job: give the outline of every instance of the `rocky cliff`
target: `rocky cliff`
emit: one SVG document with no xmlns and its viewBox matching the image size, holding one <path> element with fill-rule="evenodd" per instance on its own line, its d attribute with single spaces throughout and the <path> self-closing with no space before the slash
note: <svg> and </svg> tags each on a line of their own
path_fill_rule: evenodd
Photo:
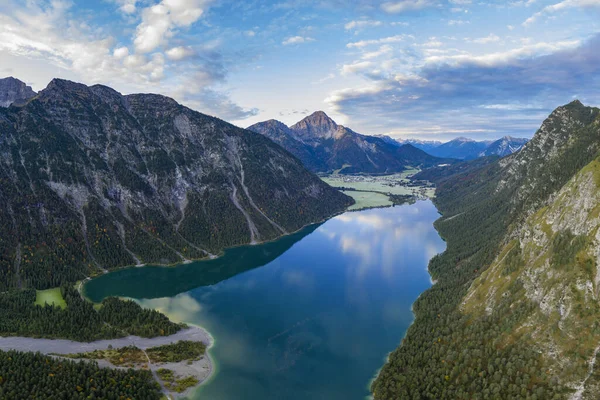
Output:
<svg viewBox="0 0 600 400">
<path fill-rule="evenodd" d="M 3 206 L 0 210 L 0 289 L 17 286 L 54 287 L 64 282 L 78 280 L 102 270 L 143 263 L 169 264 L 210 256 L 226 247 L 272 239 L 342 211 L 353 200 L 331 188 L 305 169 L 297 159 L 265 137 L 183 107 L 170 98 L 151 94 L 122 95 L 107 86 L 90 86 L 56 79 L 26 104 L 0 109 L 0 195 Z"/>
</svg>

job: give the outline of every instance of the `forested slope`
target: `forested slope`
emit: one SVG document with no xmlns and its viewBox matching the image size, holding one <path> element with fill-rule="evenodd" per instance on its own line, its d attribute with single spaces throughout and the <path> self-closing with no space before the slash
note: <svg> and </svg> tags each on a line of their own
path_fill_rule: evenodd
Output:
<svg viewBox="0 0 600 400">
<path fill-rule="evenodd" d="M 91 87 L 55 78 L 46 88 L 25 103 L 0 109 L 0 255 L 0 291 L 15 287 L 49 288 L 80 280 L 101 270 L 142 263 L 169 264 L 214 254 L 229 246 L 272 239 L 342 211 L 352 200 L 322 182 L 286 151 L 263 136 L 191 110 L 166 97 L 148 94 L 124 96 L 106 86 L 96 85 Z"/>
<path fill-rule="evenodd" d="M 399 348 L 393 352 L 372 387 L 376 399 L 410 398 L 449 399 L 543 399 L 566 398 L 574 392 L 576 380 L 585 378 L 586 368 L 578 369 L 569 380 L 562 375 L 555 359 L 547 356 L 548 348 L 536 347 L 536 337 L 530 332 L 514 335 L 526 321 L 544 307 L 541 297 L 524 290 L 524 281 L 517 276 L 520 271 L 525 274 L 535 273 L 536 266 L 521 258 L 519 251 L 506 248 L 530 218 L 552 202 L 557 193 L 597 156 L 600 145 L 600 110 L 584 106 L 577 101 L 554 110 L 534 137 L 520 152 L 477 168 L 467 168 L 459 174 L 439 177 L 436 204 L 444 216 L 436 222 L 436 227 L 448 245 L 446 251 L 432 260 L 429 269 L 437 283 L 420 297 L 414 306 L 416 319 Z M 581 268 L 564 249 L 575 244 L 576 239 L 560 228 L 550 236 L 556 235 L 557 257 L 549 262 L 559 268 L 563 263 L 559 258 L 564 256 L 568 261 L 566 268 Z M 494 293 L 497 301 L 477 306 L 462 303 L 470 292 L 480 293 L 478 299 L 485 298 L 485 293 Z M 493 262 L 503 264 L 506 275 L 515 274 L 514 278 L 507 282 L 485 272 Z M 574 345 L 569 351 L 581 351 L 580 362 L 586 366 L 590 355 L 587 347 Z M 542 331 L 557 328 L 547 321 L 536 328 Z M 579 273 L 573 273 L 568 284 L 577 286 Z M 592 264 L 582 263 L 582 267 L 596 272 L 596 260 Z M 505 301 L 501 299 L 517 299 L 524 295 L 527 301 Z M 540 275 L 539 285 L 550 278 Z M 477 289 L 478 285 L 485 285 L 485 290 Z M 590 224 L 600 225 L 598 219 Z"/>
</svg>

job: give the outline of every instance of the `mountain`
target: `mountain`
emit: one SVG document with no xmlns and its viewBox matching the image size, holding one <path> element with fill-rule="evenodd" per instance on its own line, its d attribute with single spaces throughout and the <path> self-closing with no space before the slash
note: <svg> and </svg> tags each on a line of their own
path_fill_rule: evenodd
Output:
<svg viewBox="0 0 600 400">
<path fill-rule="evenodd" d="M 505 136 L 505 137 L 493 142 L 487 146 L 488 147 L 477 156 L 482 157 L 496 155 L 502 157 L 509 155 L 518 151 L 528 142 L 528 139 L 520 138 L 513 138 L 509 136 Z"/>
<path fill-rule="evenodd" d="M 438 141 L 428 141 L 412 139 L 395 139 L 385 135 L 376 135 L 388 143 L 398 146 L 406 144 L 410 144 L 420 149 L 433 156 L 451 158 L 465 160 L 471 160 L 479 157 L 483 157 L 495 155 L 502 157 L 509 155 L 521 149 L 528 139 L 514 138 L 507 136 L 495 141 L 475 141 L 471 139 L 460 137 L 445 143 Z"/>
<path fill-rule="evenodd" d="M 400 147 L 400 146 L 408 144 L 413 146 L 424 151 L 429 154 L 436 148 L 444 143 L 440 141 L 435 141 L 412 139 L 395 139 L 389 136 L 385 135 L 373 135 L 376 137 L 380 138 L 390 144 Z"/>
<path fill-rule="evenodd" d="M 439 164 L 454 161 L 435 158 L 410 145 L 398 146 L 378 137 L 362 135 L 336 123 L 322 111 L 318 111 L 290 127 L 278 121 L 272 120 L 251 125 L 248 129 L 266 136 L 280 145 L 301 160 L 304 165 L 312 171 L 323 172 L 339 171 L 343 173 L 390 173 L 402 171 L 409 167 L 429 167 Z"/>
<path fill-rule="evenodd" d="M 143 263 L 170 264 L 209 256 L 231 246 L 273 239 L 342 211 L 353 200 L 325 184 L 286 151 L 263 136 L 191 110 L 164 96 L 149 94 L 122 95 L 109 87 L 98 85 L 92 87 L 56 78 L 34 98 L 20 105 L 0 109 L 0 194 L 3 206 L 0 210 L 0 290 L 13 287 L 47 288 L 78 280 L 102 270 Z"/>
<path fill-rule="evenodd" d="M 17 103 L 25 101 L 35 96 L 36 94 L 32 89 L 32 88 L 21 81 L 12 77 L 0 79 L 0 107 L 9 107 L 12 103 L 17 102 Z"/>
<path fill-rule="evenodd" d="M 429 150 L 429 154 L 439 157 L 445 157 L 459 159 L 473 159 L 478 157 L 480 153 L 484 152 L 486 150 L 490 143 L 484 141 L 480 142 L 470 139 L 462 137 L 459 137 Z"/>
<path fill-rule="evenodd" d="M 600 397 L 600 376 L 595 368 L 599 351 L 600 311 L 598 284 L 598 256 L 600 223 L 600 110 L 575 101 L 555 110 L 544 122 L 533 138 L 518 152 L 501 159 L 469 166 L 444 173 L 425 171 L 414 178 L 423 180 L 427 175 L 438 183 L 435 201 L 443 216 L 435 225 L 448 244 L 447 251 L 431 260 L 429 270 L 437 283 L 414 304 L 416 319 L 399 348 L 393 352 L 372 387 L 375 399 L 410 398 L 466 399 L 490 393 L 490 398 L 593 399 Z"/>
</svg>

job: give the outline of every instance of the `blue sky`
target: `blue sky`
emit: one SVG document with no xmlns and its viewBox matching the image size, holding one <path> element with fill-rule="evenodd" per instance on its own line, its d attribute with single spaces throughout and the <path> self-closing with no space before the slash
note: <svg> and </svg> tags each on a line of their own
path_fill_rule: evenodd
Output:
<svg viewBox="0 0 600 400">
<path fill-rule="evenodd" d="M 236 1 L 232 0 L 0 0 L 0 76 L 13 75 L 41 91 L 54 76 L 90 84 L 103 83 L 124 93 L 151 92 L 166 94 L 198 111 L 217 116 L 244 127 L 271 118 L 292 124 L 315 110 L 323 110 L 342 123 L 361 133 L 443 140 L 459 136 L 488 139 L 507 135 L 530 137 L 551 110 L 576 98 L 589 105 L 600 105 L 600 0 L 529 0 L 489 1 L 465 0 L 324 0 Z"/>
</svg>

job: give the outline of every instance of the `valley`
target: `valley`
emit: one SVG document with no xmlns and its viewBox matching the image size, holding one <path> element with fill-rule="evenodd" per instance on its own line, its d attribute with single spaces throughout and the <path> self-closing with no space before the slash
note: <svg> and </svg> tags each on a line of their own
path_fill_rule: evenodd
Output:
<svg viewBox="0 0 600 400">
<path fill-rule="evenodd" d="M 433 198 L 435 191 L 435 186 L 425 181 L 415 181 L 410 178 L 421 170 L 417 169 L 408 169 L 400 173 L 388 175 L 343 174 L 335 173 L 330 175 L 320 174 L 321 179 L 328 184 L 355 199 L 355 204 L 350 206 L 349 210 L 357 210 L 375 207 L 383 207 L 402 204 L 408 202 Z"/>
<path fill-rule="evenodd" d="M 111 296 L 135 298 L 144 307 L 161 311 L 173 320 L 203 326 L 214 337 L 214 345 L 207 351 L 214 362 L 214 372 L 210 379 L 189 395 L 190 399 L 286 398 L 291 400 L 326 397 L 333 400 L 368 396 L 368 385 L 388 353 L 400 340 L 413 319 L 411 305 L 421 292 L 432 285 L 426 267 L 429 259 L 445 249 L 445 245 L 431 224 L 439 216 L 431 201 L 425 200 L 396 207 L 348 212 L 272 242 L 228 249 L 222 257 L 178 266 L 174 268 L 154 266 L 124 269 L 100 276 L 85 284 L 83 293 L 95 303 Z"/>
</svg>

